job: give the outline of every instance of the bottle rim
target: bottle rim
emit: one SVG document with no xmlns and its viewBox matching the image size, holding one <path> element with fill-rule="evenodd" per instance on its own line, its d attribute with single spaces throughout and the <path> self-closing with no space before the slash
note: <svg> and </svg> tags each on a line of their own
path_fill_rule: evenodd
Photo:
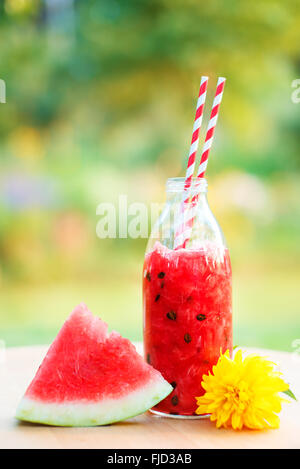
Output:
<svg viewBox="0 0 300 469">
<path fill-rule="evenodd" d="M 182 192 L 184 189 L 185 182 L 185 178 L 183 177 L 175 177 L 173 178 L 168 178 L 166 184 L 166 190 L 168 193 L 171 192 Z M 192 178 L 191 187 L 191 192 L 195 192 L 196 188 L 198 193 L 206 193 L 207 191 L 207 185 L 208 187 L 207 180 L 204 178 L 198 178 L 194 177 Z"/>
</svg>

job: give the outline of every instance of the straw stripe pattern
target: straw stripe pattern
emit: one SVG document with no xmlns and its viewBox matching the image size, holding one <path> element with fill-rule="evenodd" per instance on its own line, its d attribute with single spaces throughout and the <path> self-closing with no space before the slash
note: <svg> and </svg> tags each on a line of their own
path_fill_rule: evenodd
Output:
<svg viewBox="0 0 300 469">
<path fill-rule="evenodd" d="M 222 100 L 225 83 L 225 78 L 221 77 L 218 80 L 217 87 L 214 99 L 210 118 L 208 126 L 204 145 L 197 175 L 198 178 L 204 177 L 205 172 L 207 165 L 209 153 L 213 142 L 214 133 L 219 113 L 219 108 Z"/>
<path fill-rule="evenodd" d="M 190 190 L 195 165 L 196 157 L 199 141 L 199 135 L 202 122 L 204 106 L 206 96 L 208 77 L 203 76 L 201 80 L 198 98 L 192 136 L 191 144 L 186 173 L 185 184 L 184 188 L 185 196 L 189 197 L 189 188 Z"/>
<path fill-rule="evenodd" d="M 175 249 L 177 245 L 177 238 L 179 242 L 179 237 L 184 229 L 184 219 L 185 213 L 184 204 L 188 202 L 190 197 L 190 190 L 193 176 L 194 172 L 195 164 L 199 141 L 199 135 L 203 117 L 204 104 L 205 104 L 207 88 L 208 81 L 208 77 L 202 75 L 200 86 L 193 129 L 192 137 L 186 173 L 184 188 L 183 201 L 181 205 L 181 211 L 180 222 L 177 228 L 175 236 L 174 245 Z"/>
<path fill-rule="evenodd" d="M 216 91 L 214 99 L 211 113 L 201 157 L 200 163 L 197 174 L 197 178 L 203 178 L 207 167 L 209 154 L 213 141 L 214 133 L 217 122 L 219 112 L 219 108 L 222 100 L 225 83 L 225 78 L 221 77 L 218 80 Z M 174 249 L 184 248 L 187 242 L 190 238 L 193 225 L 196 213 L 199 192 L 196 191 L 188 207 L 185 208 L 182 214 L 180 225 L 178 230 L 177 230 L 174 242 Z M 185 202 L 188 204 L 189 198 L 185 198 Z M 192 175 L 191 180 L 192 182 Z"/>
</svg>

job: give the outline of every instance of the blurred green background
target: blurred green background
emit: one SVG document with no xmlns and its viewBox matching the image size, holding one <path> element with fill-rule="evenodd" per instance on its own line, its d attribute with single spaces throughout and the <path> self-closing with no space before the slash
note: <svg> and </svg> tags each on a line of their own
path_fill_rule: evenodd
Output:
<svg viewBox="0 0 300 469">
<path fill-rule="evenodd" d="M 183 175 L 189 149 L 197 93 L 201 74 L 210 75 L 210 104 L 218 74 L 228 78 L 208 170 L 210 204 L 224 231 L 233 258 L 235 344 L 292 351 L 292 341 L 300 336 L 300 105 L 292 102 L 292 81 L 300 77 L 300 9 L 298 0 L 263 0 L 255 2 L 235 0 L 153 0 L 148 2 L 137 0 L 2 0 L 0 4 L 0 78 L 6 81 L 8 103 L 0 105 L 0 337 L 8 346 L 50 342 L 71 310 L 81 301 L 126 336 L 134 340 L 142 339 L 141 273 L 146 239 L 98 239 L 96 235 L 96 206 L 102 202 L 116 202 L 119 194 L 128 194 L 128 202 L 163 202 L 166 177 Z"/>
</svg>

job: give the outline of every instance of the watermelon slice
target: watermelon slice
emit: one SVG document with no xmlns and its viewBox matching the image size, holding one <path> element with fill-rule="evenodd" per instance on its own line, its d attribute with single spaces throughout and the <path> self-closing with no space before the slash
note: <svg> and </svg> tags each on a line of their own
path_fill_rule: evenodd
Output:
<svg viewBox="0 0 300 469">
<path fill-rule="evenodd" d="M 159 372 L 145 362 L 137 352 L 133 344 L 114 331 L 108 334 L 106 325 L 101 319 L 94 317 L 84 304 L 80 304 L 73 312 L 64 324 L 48 351 L 32 382 L 29 386 L 17 409 L 16 417 L 21 420 L 59 426 L 92 426 L 103 425 L 127 419 L 142 413 L 155 405 L 171 393 L 173 388 L 167 383 Z"/>
</svg>

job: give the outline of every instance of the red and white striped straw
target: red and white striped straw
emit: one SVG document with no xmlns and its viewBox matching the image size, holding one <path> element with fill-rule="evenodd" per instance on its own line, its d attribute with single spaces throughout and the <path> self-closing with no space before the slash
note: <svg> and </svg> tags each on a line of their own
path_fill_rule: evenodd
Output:
<svg viewBox="0 0 300 469">
<path fill-rule="evenodd" d="M 222 77 L 218 78 L 217 86 L 206 134 L 205 141 L 197 174 L 197 178 L 199 179 L 203 178 L 206 170 L 210 151 L 213 141 L 214 133 L 217 122 L 219 112 L 219 108 L 221 103 L 226 79 Z M 183 216 L 175 235 L 174 244 L 174 249 L 184 248 L 187 242 L 190 238 L 193 225 L 196 213 L 196 208 L 199 195 L 199 191 L 193 197 L 189 208 L 184 210 Z M 188 202 L 189 198 L 185 201 Z M 200 191 L 200 184 L 199 189 Z"/>
<path fill-rule="evenodd" d="M 211 113 L 206 135 L 199 167 L 198 169 L 197 178 L 203 178 L 207 167 L 208 159 L 210 151 L 213 141 L 214 133 L 216 126 L 219 113 L 219 108 L 222 100 L 225 83 L 226 79 L 223 77 L 219 77 L 218 79 L 216 91 L 214 99 Z"/>
<path fill-rule="evenodd" d="M 181 214 L 180 219 L 182 219 L 178 225 L 176 233 L 174 242 L 176 247 L 176 240 L 180 241 L 179 240 L 180 235 L 184 228 L 184 222 L 183 218 L 184 214 L 184 204 L 189 202 L 190 194 L 190 190 L 193 176 L 194 172 L 195 164 L 199 141 L 199 135 L 203 117 L 203 113 L 206 96 L 208 80 L 208 77 L 202 75 L 201 79 L 199 93 L 197 103 L 192 136 L 188 161 L 185 179 L 183 201 L 181 207 Z"/>
<path fill-rule="evenodd" d="M 189 155 L 186 173 L 184 189 L 185 195 L 189 197 L 189 190 L 191 186 L 194 170 L 199 141 L 199 134 L 202 122 L 204 106 L 206 97 L 207 87 L 208 81 L 208 77 L 202 75 L 200 86 L 197 104 L 192 137 Z"/>
</svg>

